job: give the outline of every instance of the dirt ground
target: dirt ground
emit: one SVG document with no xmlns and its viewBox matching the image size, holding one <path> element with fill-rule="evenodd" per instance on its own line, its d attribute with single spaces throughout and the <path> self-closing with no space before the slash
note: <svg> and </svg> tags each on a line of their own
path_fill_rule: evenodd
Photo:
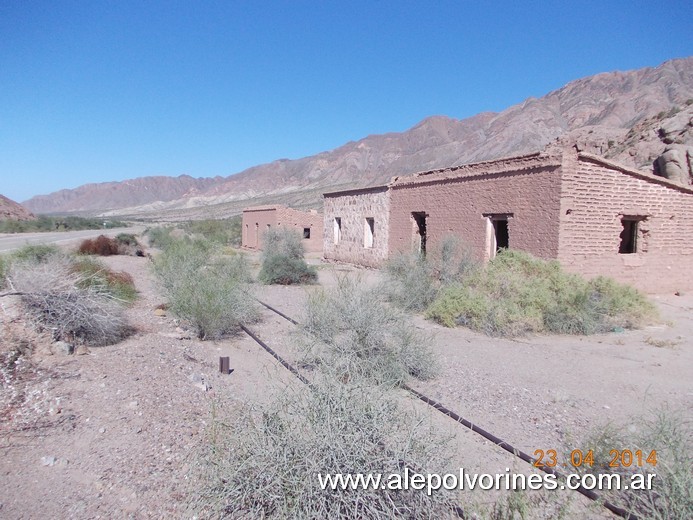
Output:
<svg viewBox="0 0 693 520">
<path fill-rule="evenodd" d="M 154 310 L 163 302 L 154 283 L 149 260 L 135 257 L 109 257 L 104 260 L 114 269 L 128 271 L 135 280 L 140 297 L 128 312 L 137 334 L 116 345 L 91 349 L 83 355 L 49 354 L 45 348 L 0 377 L 0 518 L 185 518 L 182 506 L 191 488 L 190 474 L 196 448 L 202 441 L 206 426 L 217 416 L 232 420 L 235 406 L 266 399 L 284 388 L 301 384 L 245 334 L 218 341 L 198 341 L 172 316 Z M 641 330 L 587 337 L 539 336 L 510 340 L 491 338 L 463 329 L 447 329 L 413 316 L 416 326 L 431 335 L 431 345 L 442 361 L 442 372 L 435 380 L 411 385 L 523 451 L 576 448 L 587 430 L 614 420 L 634 432 L 641 426 L 638 417 L 666 407 L 690 417 L 693 406 L 693 295 L 655 297 L 663 319 L 660 325 Z M 466 470 L 493 473 L 506 470 L 530 471 L 526 464 L 415 400 L 409 399 L 411 413 L 428 414 L 440 430 L 454 434 L 448 447 Z M 287 360 L 297 361 L 294 326 L 265 309 L 262 320 L 251 328 Z M 320 287 L 257 287 L 257 297 L 300 321 L 306 293 Z M 320 286 L 333 286 L 337 275 L 359 275 L 369 284 L 378 283 L 379 272 L 333 264 L 320 264 Z M 1 298 L 4 342 L 20 311 L 11 298 Z M 219 356 L 229 356 L 233 373 L 224 376 L 218 371 Z M 590 518 L 606 514 L 590 510 Z"/>
</svg>

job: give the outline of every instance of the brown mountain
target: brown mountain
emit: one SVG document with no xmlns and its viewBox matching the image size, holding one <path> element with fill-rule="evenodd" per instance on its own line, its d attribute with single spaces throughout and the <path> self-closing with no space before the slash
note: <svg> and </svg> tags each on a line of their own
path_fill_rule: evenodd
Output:
<svg viewBox="0 0 693 520">
<path fill-rule="evenodd" d="M 37 218 L 23 206 L 8 198 L 0 194 L 0 220 L 33 220 Z"/>
<path fill-rule="evenodd" d="M 687 112 L 693 99 L 693 57 L 664 62 L 658 67 L 622 72 L 604 73 L 574 81 L 542 98 L 530 98 L 499 113 L 484 113 L 462 120 L 439 116 L 429 117 L 405 132 L 373 135 L 330 151 L 297 160 L 281 160 L 251 168 L 230 177 L 196 180 L 202 185 L 178 195 L 173 189 L 164 196 L 153 184 L 164 182 L 160 178 L 91 185 L 34 198 L 24 204 L 36 212 L 90 210 L 94 211 L 111 209 L 116 214 L 202 217 L 216 204 L 215 215 L 238 213 L 244 205 L 277 201 L 291 202 L 298 205 L 317 205 L 320 192 L 354 186 L 364 186 L 385 182 L 392 176 L 536 151 L 559 138 L 578 140 L 615 160 L 643 169 L 652 169 L 652 161 L 664 151 L 667 144 L 660 135 L 660 127 L 673 117 L 682 118 L 679 111 Z M 127 188 L 133 183 L 140 183 L 137 191 Z M 682 146 L 692 145 L 684 135 Z"/>
<path fill-rule="evenodd" d="M 138 206 L 157 201 L 167 202 L 192 197 L 202 192 L 224 179 L 222 177 L 208 178 L 196 178 L 186 175 L 176 177 L 160 176 L 149 176 L 118 182 L 109 182 L 84 185 L 74 189 L 65 189 L 46 195 L 36 196 L 23 203 L 35 213 L 46 213 L 103 211 L 133 206 Z"/>
</svg>

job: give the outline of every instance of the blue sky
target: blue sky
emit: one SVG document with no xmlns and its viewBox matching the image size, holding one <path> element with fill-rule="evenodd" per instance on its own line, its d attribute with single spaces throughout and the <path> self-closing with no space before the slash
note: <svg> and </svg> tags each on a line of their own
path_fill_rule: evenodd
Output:
<svg viewBox="0 0 693 520">
<path fill-rule="evenodd" d="M 575 79 L 605 71 L 634 69 L 693 54 L 693 4 L 689 1 L 559 2 L 505 1 L 272 1 L 62 1 L 0 0 L 0 193 L 21 202 L 34 195 L 85 184 L 152 175 L 226 176 L 271 160 L 309 156 L 373 134 L 404 131 L 426 117 L 440 114 L 461 119 L 483 111 L 500 111 L 531 96 L 539 97 Z"/>
</svg>

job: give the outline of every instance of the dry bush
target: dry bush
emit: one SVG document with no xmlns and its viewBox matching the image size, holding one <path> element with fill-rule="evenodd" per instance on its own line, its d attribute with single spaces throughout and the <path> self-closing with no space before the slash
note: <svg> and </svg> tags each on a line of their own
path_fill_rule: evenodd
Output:
<svg viewBox="0 0 693 520">
<path fill-rule="evenodd" d="M 125 318 L 123 309 L 118 300 L 111 295 L 106 284 L 96 283 L 89 276 L 77 271 L 69 258 L 64 256 L 51 256 L 42 263 L 30 262 L 18 262 L 13 264 L 7 277 L 9 288 L 21 295 L 21 300 L 28 313 L 35 321 L 53 332 L 55 338 L 69 341 L 78 340 L 93 345 L 105 345 L 114 343 L 125 337 L 130 331 Z"/>
<path fill-rule="evenodd" d="M 78 249 L 78 253 L 88 255 L 110 256 L 119 254 L 119 243 L 114 239 L 101 235 L 94 239 L 85 239 L 80 245 Z"/>
<path fill-rule="evenodd" d="M 577 472 L 599 474 L 612 473 L 621 475 L 622 482 L 628 483 L 631 475 L 654 473 L 651 490 L 640 489 L 616 490 L 602 492 L 606 499 L 637 517 L 658 520 L 680 520 L 693 518 L 693 426 L 688 410 L 672 410 L 665 407 L 659 410 L 651 417 L 629 419 L 630 427 L 608 424 L 595 428 L 581 445 L 581 451 L 585 454 L 592 450 L 595 465 L 575 468 Z M 610 463 L 614 457 L 613 450 L 621 450 L 629 449 L 633 454 L 633 463 L 628 466 L 623 465 L 612 467 Z M 656 453 L 656 465 L 652 465 L 646 461 L 654 449 Z M 635 452 L 641 450 L 641 466 Z"/>
<path fill-rule="evenodd" d="M 379 290 L 365 288 L 358 278 L 341 277 L 335 290 L 311 292 L 308 299 L 304 328 L 315 341 L 308 341 L 304 346 L 306 361 L 311 364 L 324 364 L 334 367 L 341 372 L 340 378 L 365 378 L 382 383 L 397 385 L 411 376 L 421 379 L 431 379 L 437 372 L 437 365 L 434 355 L 427 345 L 428 339 L 412 325 L 408 317 L 385 303 Z"/>
<path fill-rule="evenodd" d="M 352 489 L 348 490 L 321 489 L 317 474 L 381 473 L 385 480 L 389 474 L 403 475 L 406 468 L 417 473 L 442 472 L 446 462 L 440 458 L 447 440 L 439 438 L 423 421 L 402 412 L 388 388 L 346 385 L 325 377 L 309 389 L 303 386 L 300 392 L 291 393 L 284 389 L 281 395 L 259 410 L 245 408 L 230 421 L 213 420 L 204 444 L 199 468 L 202 475 L 202 485 L 196 485 L 190 513 L 203 518 L 259 518 L 343 519 L 446 518 L 453 517 L 454 495 L 441 489 L 428 496 L 425 490 Z"/>
</svg>

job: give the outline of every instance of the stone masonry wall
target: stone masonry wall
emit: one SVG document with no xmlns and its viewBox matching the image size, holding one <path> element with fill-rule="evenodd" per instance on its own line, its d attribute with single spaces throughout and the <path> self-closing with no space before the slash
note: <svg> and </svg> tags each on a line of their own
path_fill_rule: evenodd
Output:
<svg viewBox="0 0 693 520">
<path fill-rule="evenodd" d="M 324 229 L 323 234 L 324 258 L 373 267 L 380 266 L 387 257 L 388 231 L 389 194 L 385 186 L 375 188 L 328 194 L 324 194 Z M 367 218 L 372 218 L 374 223 L 373 243 L 371 247 L 365 247 L 364 240 L 366 232 Z M 341 231 L 338 237 L 335 236 L 335 218 L 341 218 Z"/>
<path fill-rule="evenodd" d="M 449 173 L 442 171 L 412 179 L 405 178 L 392 184 L 389 247 L 390 254 L 399 251 L 411 251 L 415 244 L 417 227 L 411 212 L 426 212 L 427 251 L 434 251 L 436 246 L 447 235 L 454 235 L 481 260 L 491 257 L 491 240 L 492 228 L 487 216 L 508 214 L 509 245 L 512 249 L 524 250 L 543 258 L 555 258 L 558 253 L 558 216 L 560 204 L 560 163 L 559 159 L 535 156 L 514 160 L 485 163 L 463 167 Z"/>
<path fill-rule="evenodd" d="M 670 182 L 629 170 L 585 154 L 566 153 L 564 159 L 560 221 L 559 260 L 567 269 L 587 276 L 606 275 L 649 292 L 668 292 L 693 289 L 693 240 L 693 190 L 677 186 Z M 619 254 L 624 216 L 644 218 L 638 225 L 637 252 L 629 254 Z"/>
</svg>

